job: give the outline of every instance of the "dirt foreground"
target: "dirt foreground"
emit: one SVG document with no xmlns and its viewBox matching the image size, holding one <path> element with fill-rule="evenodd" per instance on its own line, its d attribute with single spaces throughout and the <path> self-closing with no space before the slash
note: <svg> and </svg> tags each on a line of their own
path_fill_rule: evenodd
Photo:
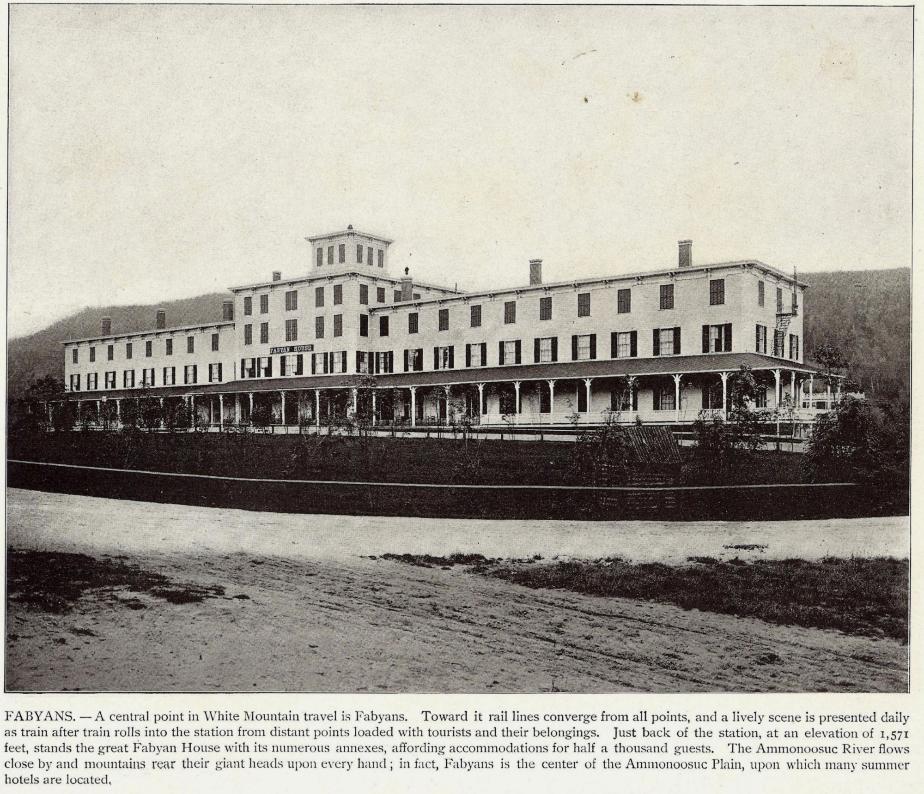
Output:
<svg viewBox="0 0 924 794">
<path fill-rule="evenodd" d="M 875 527 L 852 521 L 804 522 L 798 527 L 733 525 L 569 525 L 558 522 L 457 522 L 274 515 L 121 501 L 9 490 L 7 540 L 9 548 L 80 552 L 101 560 L 116 559 L 211 594 L 196 602 L 174 603 L 147 592 L 132 592 L 116 587 L 86 590 L 65 613 L 39 611 L 12 600 L 7 611 L 6 685 L 9 690 L 443 692 L 905 691 L 907 684 L 907 648 L 896 642 L 682 609 L 669 605 L 530 589 L 467 572 L 466 568 L 422 568 L 364 556 L 393 552 L 448 553 L 461 550 L 495 554 L 628 554 L 634 547 L 670 549 L 669 553 L 730 554 L 724 545 L 764 542 L 753 554 L 790 556 L 794 544 L 838 554 L 860 553 L 905 556 L 907 519 L 870 519 Z M 446 523 L 470 529 L 471 546 L 464 548 L 460 534 Z"/>
</svg>

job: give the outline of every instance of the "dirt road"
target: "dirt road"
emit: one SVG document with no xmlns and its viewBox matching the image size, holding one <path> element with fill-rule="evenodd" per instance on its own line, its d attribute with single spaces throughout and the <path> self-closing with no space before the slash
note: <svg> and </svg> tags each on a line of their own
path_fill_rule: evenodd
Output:
<svg viewBox="0 0 924 794">
<path fill-rule="evenodd" d="M 119 590 L 87 592 L 66 615 L 30 611 L 13 602 L 8 613 L 7 687 L 13 690 L 447 692 L 893 691 L 906 689 L 907 650 L 895 641 L 846 636 L 833 631 L 789 627 L 658 604 L 528 589 L 458 569 L 421 568 L 356 555 L 355 540 L 344 539 L 350 552 L 334 553 L 337 534 L 350 535 L 350 520 L 332 518 L 316 554 L 303 542 L 284 543 L 285 535 L 247 534 L 223 511 L 9 491 L 9 546 L 79 551 L 96 556 L 124 555 L 127 561 L 184 583 L 225 588 L 225 596 L 176 605 L 147 594 L 130 594 L 145 608 L 128 608 Z M 410 550 L 386 533 L 364 554 Z M 266 514 L 254 515 L 254 523 L 273 520 Z M 442 553 L 459 549 L 443 540 Z"/>
</svg>

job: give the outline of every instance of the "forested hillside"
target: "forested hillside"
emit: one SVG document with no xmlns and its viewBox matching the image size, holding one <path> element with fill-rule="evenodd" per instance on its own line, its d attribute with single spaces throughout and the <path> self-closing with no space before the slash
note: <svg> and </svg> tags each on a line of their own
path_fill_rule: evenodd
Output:
<svg viewBox="0 0 924 794">
<path fill-rule="evenodd" d="M 886 270 L 849 272 L 837 271 L 805 274 L 803 278 L 809 285 L 805 303 L 805 333 L 804 348 L 808 357 L 821 344 L 832 344 L 840 348 L 851 364 L 851 375 L 870 396 L 891 400 L 908 398 L 910 383 L 910 272 L 907 268 Z M 63 378 L 62 340 L 98 335 L 101 316 L 112 316 L 114 333 L 153 328 L 155 310 L 162 306 L 167 310 L 168 326 L 220 320 L 223 293 L 214 293 L 183 300 L 147 305 L 119 306 L 85 309 L 30 336 L 10 340 L 8 348 L 8 383 L 10 397 L 19 397 L 33 380 L 46 375 Z"/>
</svg>

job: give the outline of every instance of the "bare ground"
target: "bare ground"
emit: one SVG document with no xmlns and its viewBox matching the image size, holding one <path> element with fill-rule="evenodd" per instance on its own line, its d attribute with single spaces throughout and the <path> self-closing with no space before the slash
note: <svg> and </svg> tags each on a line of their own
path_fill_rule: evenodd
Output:
<svg viewBox="0 0 924 794">
<path fill-rule="evenodd" d="M 316 559 L 302 546 L 292 555 L 277 536 L 277 554 L 267 554 L 265 537 L 257 554 L 243 549 L 179 548 L 162 534 L 164 552 L 136 539 L 180 510 L 197 511 L 187 517 L 190 536 L 221 534 L 228 512 L 103 500 L 11 490 L 8 541 L 12 547 L 79 551 L 101 559 L 124 556 L 124 562 L 215 594 L 198 602 L 176 603 L 119 585 L 85 590 L 63 614 L 34 610 L 12 599 L 7 616 L 6 686 L 9 690 L 449 692 L 904 691 L 907 687 L 907 648 L 893 640 L 843 635 L 835 631 L 774 625 L 758 620 L 684 610 L 670 605 L 527 588 L 467 572 L 466 568 L 423 568 L 349 554 L 322 554 Z M 98 532 L 69 532 L 73 500 L 84 510 L 82 522 L 95 513 Z M 368 553 L 398 551 L 387 534 Z"/>
</svg>

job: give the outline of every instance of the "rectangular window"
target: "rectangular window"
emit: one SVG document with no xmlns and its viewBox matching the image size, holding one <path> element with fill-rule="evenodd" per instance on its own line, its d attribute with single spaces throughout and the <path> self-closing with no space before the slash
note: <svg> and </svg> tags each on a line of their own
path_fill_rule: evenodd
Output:
<svg viewBox="0 0 924 794">
<path fill-rule="evenodd" d="M 763 307 L 765 304 L 765 282 L 761 280 L 762 281 L 758 281 L 758 285 L 757 298 L 758 306 Z"/>
<path fill-rule="evenodd" d="M 252 296 L 245 296 L 243 304 L 243 313 L 246 317 L 252 315 Z"/>
<path fill-rule="evenodd" d="M 95 347 L 90 347 L 89 350 L 89 361 L 92 363 L 96 361 L 96 352 Z"/>
<path fill-rule="evenodd" d="M 303 375 L 303 358 L 301 354 L 290 354 L 280 356 L 280 367 L 279 374 L 282 376 L 299 376 Z"/>
<path fill-rule="evenodd" d="M 423 367 L 423 351 L 422 347 L 417 349 L 404 349 L 404 371 L 422 371 Z"/>
<path fill-rule="evenodd" d="M 481 309 L 481 305 L 472 305 L 470 308 L 470 327 L 474 328 L 481 326 L 482 313 Z"/>
<path fill-rule="evenodd" d="M 169 356 L 173 355 L 173 338 L 169 338 L 165 340 L 165 355 Z"/>
<path fill-rule="evenodd" d="M 116 371 L 107 371 L 104 375 L 104 383 L 106 389 L 116 389 Z"/>
<path fill-rule="evenodd" d="M 359 374 L 369 374 L 372 368 L 371 354 L 364 351 L 356 351 L 356 372 Z"/>
<path fill-rule="evenodd" d="M 573 360 L 592 360 L 596 358 L 595 342 L 596 334 L 585 334 L 583 335 L 574 335 L 572 338 L 573 341 L 572 346 Z"/>
<path fill-rule="evenodd" d="M 315 318 L 315 336 L 318 340 L 324 338 L 325 327 L 324 326 L 324 317 L 320 316 Z"/>
<path fill-rule="evenodd" d="M 660 286 L 660 309 L 664 310 L 674 309 L 674 284 L 665 284 Z"/>
<path fill-rule="evenodd" d="M 445 331 L 449 329 L 449 309 L 439 309 L 438 314 L 438 331 Z"/>
<path fill-rule="evenodd" d="M 260 314 L 267 314 L 269 311 L 269 294 L 260 295 Z"/>
<path fill-rule="evenodd" d="M 133 359 L 133 347 L 132 343 L 126 343 L 126 359 Z"/>
<path fill-rule="evenodd" d="M 89 373 L 87 376 L 87 391 L 94 391 L 98 389 L 98 373 Z"/>
<path fill-rule="evenodd" d="M 377 352 L 375 355 L 375 373 L 377 374 L 381 373 L 386 374 L 392 373 L 394 369 L 393 362 L 394 357 L 393 352 L 389 351 L 385 352 Z"/>
<path fill-rule="evenodd" d="M 151 357 L 153 353 L 153 343 L 150 339 L 145 342 L 145 357 Z"/>
<path fill-rule="evenodd" d="M 362 264 L 363 258 L 363 248 L 362 244 L 357 244 L 356 249 L 356 260 L 357 264 Z"/>
<path fill-rule="evenodd" d="M 363 337 L 368 337 L 368 322 L 369 318 L 368 315 L 362 314 L 359 318 L 360 322 L 359 335 Z"/>
<path fill-rule="evenodd" d="M 379 268 L 384 268 L 384 249 L 377 249 L 377 264 Z"/>
<path fill-rule="evenodd" d="M 123 388 L 133 388 L 135 385 L 135 374 L 134 370 L 123 370 Z"/>
<path fill-rule="evenodd" d="M 142 376 L 141 385 L 144 387 L 155 387 L 155 368 L 142 369 Z"/>
<path fill-rule="evenodd" d="M 578 317 L 583 317 L 590 316 L 591 311 L 590 308 L 590 293 L 579 293 L 577 296 L 577 313 Z"/>
<path fill-rule="evenodd" d="M 107 360 L 111 362 L 114 358 L 114 345 L 107 345 Z M 169 350 L 168 355 L 172 354 L 172 340 L 167 339 L 167 342 Z"/>
<path fill-rule="evenodd" d="M 187 336 L 187 353 L 190 354 L 194 353 L 195 347 L 195 338 L 192 336 Z"/>
<path fill-rule="evenodd" d="M 298 294 L 297 290 L 292 290 L 290 291 L 286 291 L 285 296 L 285 309 L 288 311 L 297 310 L 298 306 Z"/>
<path fill-rule="evenodd" d="M 792 360 L 799 360 L 799 346 L 800 340 L 798 335 L 791 334 L 789 337 L 789 358 Z"/>
<path fill-rule="evenodd" d="M 758 387 L 755 392 L 755 407 L 759 409 L 767 409 L 767 391 L 766 387 Z"/>
<path fill-rule="evenodd" d="M 516 301 L 507 301 L 504 305 L 504 324 L 514 324 L 516 321 Z"/>
<path fill-rule="evenodd" d="M 536 353 L 538 354 L 537 363 L 547 363 L 556 361 L 556 349 L 557 337 L 547 337 L 536 339 Z"/>
<path fill-rule="evenodd" d="M 516 364 L 520 363 L 517 354 L 520 347 L 519 340 L 509 340 L 503 342 L 503 359 L 506 364 Z"/>
<path fill-rule="evenodd" d="M 378 303 L 386 303 L 386 289 L 383 287 L 378 287 L 376 291 L 376 298 Z"/>
<path fill-rule="evenodd" d="M 211 337 L 211 351 L 215 352 L 219 351 L 219 333 L 213 333 Z"/>
<path fill-rule="evenodd" d="M 316 251 L 316 263 L 317 267 L 321 267 L 323 264 L 323 250 L 320 246 Z"/>
<path fill-rule="evenodd" d="M 774 332 L 773 355 L 776 357 L 784 357 L 785 331 L 775 329 Z"/>
<path fill-rule="evenodd" d="M 778 314 L 783 312 L 783 290 L 780 288 L 776 288 L 776 311 Z"/>
<path fill-rule="evenodd" d="M 170 386 L 175 385 L 175 367 L 163 367 L 163 376 L 162 381 L 164 386 Z"/>
<path fill-rule="evenodd" d="M 320 286 L 315 288 L 315 307 L 322 307 L 325 305 L 324 286 Z"/>
<path fill-rule="evenodd" d="M 74 347 L 73 349 L 72 347 L 72 363 L 77 365 L 78 361 L 78 348 Z"/>
<path fill-rule="evenodd" d="M 401 300 L 401 291 L 399 290 L 394 290 L 393 295 L 393 302 L 400 302 Z"/>
<path fill-rule="evenodd" d="M 414 334 L 418 333 L 419 321 L 419 316 L 417 312 L 412 312 L 408 314 L 408 334 Z"/>
<path fill-rule="evenodd" d="M 623 289 L 619 289 L 617 293 L 617 313 L 631 313 L 631 288 L 625 288 Z"/>
<path fill-rule="evenodd" d="M 373 263 L 373 248 L 368 246 L 367 251 L 367 265 L 372 267 Z"/>
<path fill-rule="evenodd" d="M 332 245 L 327 247 L 327 261 L 329 265 L 334 264 L 334 246 Z"/>
<path fill-rule="evenodd" d="M 70 374 L 70 391 L 75 392 L 80 391 L 80 374 Z"/>
<path fill-rule="evenodd" d="M 676 410 L 675 391 L 675 386 L 663 385 L 655 388 L 653 392 L 654 404 L 653 406 L 654 410 L 671 411 Z"/>
<path fill-rule="evenodd" d="M 653 356 L 663 356 L 680 354 L 680 327 L 653 329 Z"/>
<path fill-rule="evenodd" d="M 222 382 L 222 363 L 209 364 L 209 383 L 218 383 Z"/>
<path fill-rule="evenodd" d="M 359 303 L 362 305 L 368 305 L 369 301 L 369 294 L 368 285 L 364 284 L 359 284 Z"/>
<path fill-rule="evenodd" d="M 269 356 L 264 356 L 256 358 L 257 370 L 257 377 L 272 377 L 272 358 Z"/>
<path fill-rule="evenodd" d="M 339 337 L 343 335 L 343 318 L 342 314 L 338 314 L 333 316 L 333 337 Z"/>
<path fill-rule="evenodd" d="M 466 344 L 466 366 L 471 367 L 479 367 L 486 366 L 486 343 Z"/>
<path fill-rule="evenodd" d="M 269 322 L 264 322 L 260 324 L 260 343 L 265 344 L 269 342 Z"/>
<path fill-rule="evenodd" d="M 723 352 L 731 352 L 732 348 L 732 324 L 724 324 L 720 325 L 702 325 L 702 353 Z"/>
<path fill-rule="evenodd" d="M 379 319 L 379 337 L 387 337 L 389 334 L 389 316 L 381 316 Z"/>
<path fill-rule="evenodd" d="M 346 259 L 346 245 L 342 243 L 338 245 L 338 262 L 341 264 L 345 263 Z"/>
<path fill-rule="evenodd" d="M 454 368 L 454 350 L 453 346 L 434 347 L 434 369 L 450 369 Z"/>
<path fill-rule="evenodd" d="M 246 324 L 244 327 L 244 345 L 252 345 L 252 335 L 253 328 L 251 324 Z"/>
<path fill-rule="evenodd" d="M 611 357 L 616 358 L 637 357 L 637 334 L 634 330 L 629 332 L 614 332 L 611 336 Z"/>
<path fill-rule="evenodd" d="M 313 353 L 312 358 L 312 374 L 328 374 L 329 370 L 329 358 L 327 353 Z"/>
<path fill-rule="evenodd" d="M 285 341 L 289 342 L 296 341 L 298 337 L 297 320 L 293 318 L 285 320 Z"/>
<path fill-rule="evenodd" d="M 539 298 L 539 317 L 540 321 L 552 320 L 552 297 L 550 296 Z"/>
<path fill-rule="evenodd" d="M 766 354 L 767 352 L 767 327 L 763 325 L 757 324 L 756 326 L 755 343 L 755 348 L 756 352 Z"/>
<path fill-rule="evenodd" d="M 184 384 L 197 384 L 197 365 L 193 364 L 184 366 Z"/>
<path fill-rule="evenodd" d="M 347 369 L 347 351 L 336 351 L 329 354 L 330 362 L 330 373 L 346 373 Z"/>
<path fill-rule="evenodd" d="M 724 305 L 725 301 L 725 284 L 724 279 L 711 279 L 709 282 L 709 299 L 710 305 Z"/>
<path fill-rule="evenodd" d="M 256 358 L 241 358 L 241 370 L 240 368 L 241 378 L 256 378 Z"/>
</svg>

